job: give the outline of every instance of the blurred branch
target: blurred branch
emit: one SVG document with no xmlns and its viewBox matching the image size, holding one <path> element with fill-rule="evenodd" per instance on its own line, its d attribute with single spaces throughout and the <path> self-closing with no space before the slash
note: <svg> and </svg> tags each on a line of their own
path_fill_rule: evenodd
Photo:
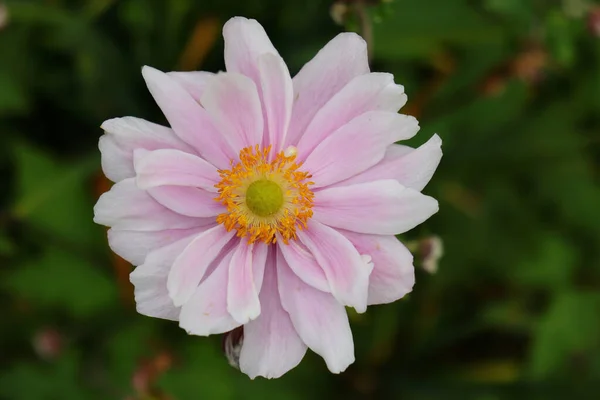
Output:
<svg viewBox="0 0 600 400">
<path fill-rule="evenodd" d="M 215 17 L 209 17 L 205 18 L 201 18 L 197 23 L 180 57 L 178 64 L 178 68 L 183 71 L 192 71 L 198 69 L 214 45 L 220 31 L 221 25 L 219 20 Z"/>
<path fill-rule="evenodd" d="M 368 56 L 369 63 L 371 63 L 373 56 L 373 50 L 374 40 L 372 22 L 370 17 L 367 11 L 365 2 L 362 0 L 357 0 L 355 6 L 356 12 L 359 20 L 360 28 L 360 32 L 367 44 Z"/>
</svg>

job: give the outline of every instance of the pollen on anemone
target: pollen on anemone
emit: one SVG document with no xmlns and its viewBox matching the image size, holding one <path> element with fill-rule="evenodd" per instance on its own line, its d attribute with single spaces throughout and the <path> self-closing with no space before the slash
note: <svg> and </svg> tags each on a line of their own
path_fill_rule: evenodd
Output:
<svg viewBox="0 0 600 400">
<path fill-rule="evenodd" d="M 395 84 L 391 74 L 369 72 L 365 40 L 352 33 L 342 33 L 332 40 L 292 79 L 284 62 L 257 21 L 233 17 L 224 27 L 226 73 L 162 72 L 147 66 L 141 71 L 151 93 L 168 120 L 170 128 L 132 117 L 110 119 L 101 126 L 105 132 L 99 143 L 104 174 L 116 184 L 95 204 L 95 222 L 109 226 L 108 237 L 111 249 L 137 267 L 131 274 L 138 311 L 143 315 L 174 320 L 191 335 L 208 335 L 243 330 L 243 339 L 235 344 L 234 361 L 248 376 L 278 377 L 298 365 L 308 348 L 320 355 L 334 374 L 345 370 L 354 360 L 354 346 L 345 306 L 364 312 L 368 305 L 394 302 L 410 292 L 415 281 L 411 253 L 393 236 L 419 225 L 439 209 L 436 200 L 421 193 L 441 160 L 441 139 L 436 135 L 418 149 L 394 143 L 414 136 L 420 128 L 415 118 L 397 113 L 407 100 L 402 86 Z"/>
</svg>

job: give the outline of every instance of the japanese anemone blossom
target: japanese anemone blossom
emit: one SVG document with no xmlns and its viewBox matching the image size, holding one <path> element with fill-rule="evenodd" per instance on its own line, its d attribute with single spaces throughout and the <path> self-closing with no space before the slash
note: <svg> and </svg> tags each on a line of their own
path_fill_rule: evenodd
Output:
<svg viewBox="0 0 600 400">
<path fill-rule="evenodd" d="M 354 360 L 354 346 L 345 305 L 362 314 L 368 305 L 394 302 L 410 291 L 415 281 L 411 253 L 393 236 L 419 225 L 439 209 L 436 200 L 420 193 L 431 177 L 441 158 L 441 139 L 436 135 L 417 149 L 393 143 L 413 137 L 420 128 L 415 118 L 397 113 L 407 100 L 403 87 L 394 83 L 392 74 L 369 72 L 365 40 L 352 33 L 342 33 L 332 40 L 292 79 L 284 62 L 257 21 L 233 17 L 224 27 L 226 73 L 162 72 L 147 66 L 141 70 L 148 88 L 170 124 L 169 128 L 131 117 L 111 119 L 101 125 L 105 132 L 99 143 L 104 174 L 116 184 L 95 205 L 95 222 L 109 226 L 108 237 L 111 249 L 137 267 L 131 275 L 138 312 L 148 316 L 174 320 L 189 333 L 203 336 L 227 332 L 244 325 L 238 367 L 249 376 L 278 377 L 299 364 L 308 347 L 324 358 L 330 372 L 343 372 Z"/>
</svg>

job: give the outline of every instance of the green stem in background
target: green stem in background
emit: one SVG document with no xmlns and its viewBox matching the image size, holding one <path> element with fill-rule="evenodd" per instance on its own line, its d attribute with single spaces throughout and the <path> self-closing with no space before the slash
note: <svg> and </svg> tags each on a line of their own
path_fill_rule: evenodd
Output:
<svg viewBox="0 0 600 400">
<path fill-rule="evenodd" d="M 371 19 L 367 11 L 366 5 L 364 0 L 358 0 L 355 4 L 355 9 L 359 22 L 360 29 L 360 33 L 364 39 L 367 43 L 369 65 L 371 62 L 373 57 L 374 39 L 372 23 Z"/>
</svg>

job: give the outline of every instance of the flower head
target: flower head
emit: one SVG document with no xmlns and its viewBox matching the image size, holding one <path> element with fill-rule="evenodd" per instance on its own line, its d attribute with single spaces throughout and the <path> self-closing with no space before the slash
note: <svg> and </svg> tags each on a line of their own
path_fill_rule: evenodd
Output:
<svg viewBox="0 0 600 400">
<path fill-rule="evenodd" d="M 146 66 L 141 70 L 149 90 L 169 121 L 170 128 L 132 117 L 110 119 L 101 126 L 105 132 L 99 143 L 104 173 L 116 184 L 100 198 L 95 208 L 95 222 L 109 226 L 108 237 L 112 250 L 138 267 L 131 274 L 138 311 L 145 315 L 174 320 L 189 333 L 199 336 L 243 330 L 243 339 L 235 342 L 234 363 L 249 376 L 279 377 L 299 363 L 308 348 L 322 356 L 331 372 L 343 372 L 354 360 L 353 341 L 345 306 L 364 312 L 368 305 L 393 302 L 411 291 L 414 281 L 412 254 L 394 237 L 420 224 L 437 211 L 437 201 L 421 193 L 441 159 L 441 140 L 436 135 L 417 149 L 394 143 L 414 136 L 419 128 L 415 118 L 397 113 L 407 100 L 402 86 L 395 84 L 391 74 L 369 72 L 365 43 L 358 35 L 343 32 L 326 45 L 293 79 L 262 27 L 254 20 L 233 17 L 224 27 L 226 73 L 188 72 L 164 73 Z"/>
</svg>

